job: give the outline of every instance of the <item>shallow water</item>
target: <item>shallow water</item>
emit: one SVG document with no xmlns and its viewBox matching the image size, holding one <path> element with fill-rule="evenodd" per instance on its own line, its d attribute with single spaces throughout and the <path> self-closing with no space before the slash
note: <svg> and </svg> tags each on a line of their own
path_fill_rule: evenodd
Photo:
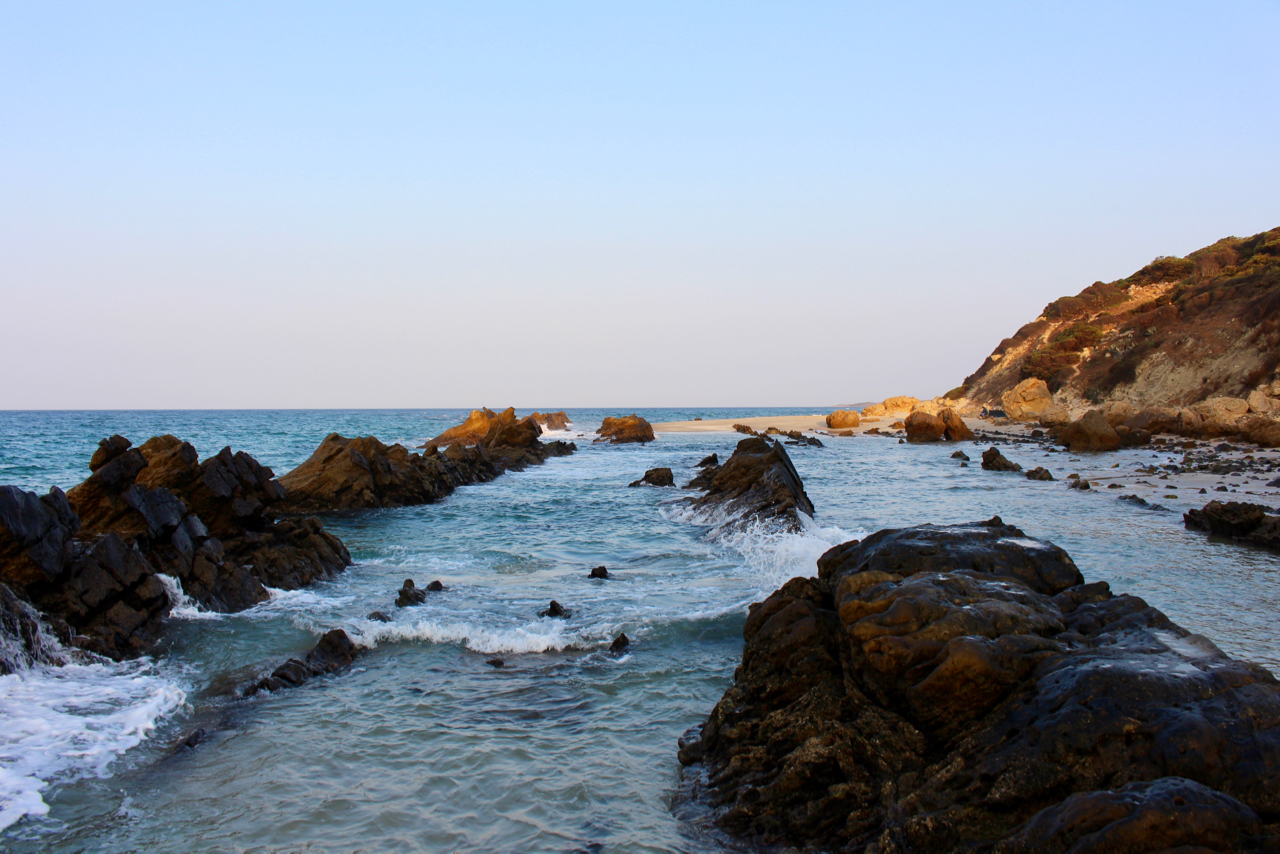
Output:
<svg viewBox="0 0 1280 854">
<path fill-rule="evenodd" d="M 671 503 L 679 491 L 625 487 L 650 467 L 669 464 L 684 483 L 700 458 L 714 451 L 725 458 L 740 437 L 732 434 L 664 435 L 649 446 L 601 446 L 578 438 L 578 454 L 460 491 L 438 505 L 332 516 L 326 524 L 347 543 L 357 564 L 335 579 L 226 617 L 179 608 L 165 646 L 152 661 L 44 670 L 1 678 L 0 824 L 32 812 L 0 832 L 0 848 L 17 851 L 223 850 L 704 851 L 716 844 L 689 836 L 668 811 L 679 773 L 674 740 L 717 702 L 738 663 L 745 608 L 796 574 L 812 574 L 816 557 L 832 544 L 885 527 L 983 519 L 995 515 L 1068 549 L 1087 577 L 1142 596 L 1192 631 L 1203 632 L 1229 652 L 1276 668 L 1280 653 L 1270 622 L 1280 602 L 1280 556 L 1187 533 L 1177 512 L 1146 511 L 1098 494 L 957 465 L 950 446 L 909 446 L 878 438 L 829 439 L 825 448 L 789 448 L 818 512 L 813 528 L 801 536 L 754 532 L 725 541 Z M 0 413 L 0 482 L 41 490 L 82 480 L 97 439 L 118 431 L 137 441 L 163 431 L 190 439 L 205 457 L 230 443 L 284 474 L 332 431 L 416 444 L 466 415 L 460 411 L 309 412 Z M 312 645 L 321 631 L 341 626 L 369 648 L 351 671 L 251 701 L 232 700 L 232 690 Z M 443 580 L 448 589 L 418 608 L 394 609 L 395 591 L 406 577 Z M 1027 466 L 1045 464 L 1059 476 L 1090 464 L 1018 445 L 1004 453 Z M 652 420 L 745 416 L 755 410 L 640 411 Z M 214 732 L 210 741 L 171 757 L 168 747 L 199 726 Z M 552 597 L 574 612 L 567 622 L 536 617 Z M 619 630 L 633 639 L 628 654 L 614 658 L 604 651 Z M 1150 449 L 1107 457 L 1128 466 L 1152 462 Z M 592 429 L 607 412 L 578 410 L 574 427 Z M 604 564 L 614 578 L 588 581 L 589 568 Z M 390 625 L 364 619 L 375 608 L 393 614 Z M 1198 502 L 1165 500 L 1176 511 Z"/>
</svg>

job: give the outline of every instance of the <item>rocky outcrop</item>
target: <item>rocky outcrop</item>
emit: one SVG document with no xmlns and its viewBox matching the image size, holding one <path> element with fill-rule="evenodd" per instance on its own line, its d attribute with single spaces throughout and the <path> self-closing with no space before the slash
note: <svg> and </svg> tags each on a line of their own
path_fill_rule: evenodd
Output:
<svg viewBox="0 0 1280 854">
<path fill-rule="evenodd" d="M 317 676 L 333 673 L 348 667 L 361 651 L 342 629 L 334 629 L 324 634 L 316 646 L 301 659 L 292 658 L 275 669 L 271 674 L 246 687 L 242 696 L 251 696 L 260 692 L 272 692 L 288 688 L 296 687 Z"/>
<path fill-rule="evenodd" d="M 472 410 L 462 424 L 450 428 L 421 447 L 426 448 L 431 446 L 444 447 L 454 444 L 472 445 L 481 443 L 498 414 L 483 406 L 481 410 Z"/>
<path fill-rule="evenodd" d="M 1262 667 L 1228 658 L 1207 639 L 1184 631 L 1136 596 L 1113 595 L 1104 582 L 1086 583 L 1066 552 L 995 518 L 981 523 L 888 530 L 831 549 L 818 561 L 818 578 L 794 578 L 762 603 L 753 606 L 744 626 L 745 649 L 733 684 L 702 725 L 680 739 L 679 760 L 687 766 L 674 809 L 709 808 L 718 827 L 751 845 L 821 850 L 888 852 L 1245 851 L 1275 850 L 1280 809 L 1280 684 Z"/>
<path fill-rule="evenodd" d="M 1186 529 L 1201 531 L 1251 544 L 1280 549 L 1280 516 L 1272 515 L 1269 508 L 1260 504 L 1240 502 L 1222 502 L 1211 501 L 1199 510 L 1192 509 L 1183 514 Z"/>
<path fill-rule="evenodd" d="M 115 658 L 137 655 L 157 638 L 170 607 L 175 580 L 189 597 L 209 610 L 238 611 L 268 598 L 267 586 L 292 590 L 343 569 L 351 561 L 346 548 L 314 519 L 275 520 L 273 513 L 283 491 L 268 469 L 246 454 L 225 450 L 202 463 L 192 446 L 171 436 L 154 437 L 138 449 L 121 436 L 103 440 L 90 463 L 92 475 L 65 495 L 56 488 L 43 498 L 11 487 L 0 488 L 0 579 L 46 614 L 52 626 L 72 644 Z"/>
<path fill-rule="evenodd" d="M 975 439 L 975 434 L 965 423 L 958 413 L 949 407 L 942 407 L 937 415 L 944 425 L 944 437 L 949 441 L 963 441 Z"/>
<path fill-rule="evenodd" d="M 825 421 L 827 427 L 833 429 L 846 429 L 859 427 L 860 421 L 860 413 L 856 410 L 837 410 L 826 416 Z"/>
<path fill-rule="evenodd" d="M 1229 237 L 1182 257 L 1160 257 L 1130 276 L 1111 282 L 1096 282 L 1074 296 L 1065 296 L 1047 305 L 1039 316 L 999 343 L 982 365 L 963 382 L 962 394 L 984 406 L 998 407 L 1018 385 L 1032 379 L 1044 382 L 1058 400 L 1073 410 L 1123 401 L 1138 411 L 1151 406 L 1191 408 L 1214 398 L 1232 398 L 1247 404 L 1250 413 L 1269 415 L 1280 395 L 1274 383 L 1280 376 L 1280 243 L 1280 228 L 1243 238 Z M 1237 408 L 1222 423 L 1245 414 Z"/>
<path fill-rule="evenodd" d="M 32 606 L 15 595 L 7 585 L 0 583 L 0 676 L 21 672 L 38 663 L 57 665 L 65 663 L 61 645 L 43 626 L 40 615 Z"/>
<path fill-rule="evenodd" d="M 1090 410 L 1075 422 L 1055 428 L 1052 433 L 1055 440 L 1075 453 L 1109 451 L 1117 449 L 1121 446 L 1121 438 L 1114 428 L 1110 426 L 1098 410 Z"/>
<path fill-rule="evenodd" d="M 1043 427 L 1054 427 L 1069 424 L 1071 421 L 1070 411 L 1058 404 L 1051 402 L 1042 410 L 1037 420 L 1039 425 Z"/>
<path fill-rule="evenodd" d="M 570 419 L 564 411 L 541 413 L 536 411 L 527 417 L 536 423 L 544 430 L 555 430 L 560 431 L 568 429 L 571 423 Z"/>
<path fill-rule="evenodd" d="M 597 431 L 599 437 L 596 442 L 608 442 L 612 444 L 631 443 L 645 443 L 654 441 L 655 435 L 649 422 L 636 414 L 626 416 L 616 417 L 606 417 Z"/>
<path fill-rule="evenodd" d="M 645 485 L 659 487 L 669 487 L 674 486 L 674 479 L 672 469 L 663 467 L 647 470 L 642 478 L 629 484 L 630 487 L 636 487 Z"/>
<path fill-rule="evenodd" d="M 729 519 L 729 524 L 741 524 L 756 521 L 769 521 L 791 530 L 799 530 L 802 526 L 798 513 L 813 517 L 814 508 L 803 488 L 803 483 L 782 444 L 763 437 L 752 437 L 739 442 L 734 452 L 723 465 L 709 465 L 686 487 L 705 490 L 705 494 L 690 501 L 692 507 L 703 512 L 716 511 Z"/>
<path fill-rule="evenodd" d="M 1007 417 L 1016 421 L 1035 421 L 1053 401 L 1049 388 L 1043 380 L 1036 378 L 1028 378 L 1003 395 L 1000 402 Z"/>
<path fill-rule="evenodd" d="M 399 444 L 388 446 L 374 437 L 347 438 L 335 433 L 328 436 L 306 462 L 279 479 L 286 493 L 280 507 L 290 512 L 307 512 L 411 506 L 436 502 L 460 486 L 489 481 L 507 470 L 519 470 L 552 457 L 572 454 L 577 448 L 572 442 L 539 442 L 540 428 L 529 418 L 517 419 L 512 408 L 487 419 L 484 433 L 478 443 L 456 438 L 443 452 L 432 441 L 423 454 L 415 454 Z"/>
<path fill-rule="evenodd" d="M 982 453 L 981 468 L 988 471 L 1009 472 L 1015 472 L 1023 470 L 1021 465 L 1010 461 L 995 447 L 992 447 Z"/>
</svg>

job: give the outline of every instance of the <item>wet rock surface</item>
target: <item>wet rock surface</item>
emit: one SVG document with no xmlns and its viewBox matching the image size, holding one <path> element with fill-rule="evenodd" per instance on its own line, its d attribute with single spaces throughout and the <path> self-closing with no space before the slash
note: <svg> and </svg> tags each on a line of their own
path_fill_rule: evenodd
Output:
<svg viewBox="0 0 1280 854">
<path fill-rule="evenodd" d="M 1106 451 L 1116 450 L 1122 443 L 1119 435 L 1098 410 L 1090 410 L 1076 421 L 1053 428 L 1052 434 L 1056 440 L 1074 453 Z"/>
<path fill-rule="evenodd" d="M 243 693 L 246 697 L 262 692 L 272 692 L 298 686 L 315 677 L 336 672 L 349 666 L 359 653 L 359 649 L 343 629 L 333 629 L 325 634 L 316 645 L 302 659 L 292 658 L 275 669 L 272 674 L 246 687 Z"/>
<path fill-rule="evenodd" d="M 655 435 L 649 421 L 635 414 L 625 416 L 604 418 L 600 427 L 597 431 L 599 437 L 596 442 L 607 442 L 611 444 L 634 443 L 647 443 L 655 440 Z"/>
<path fill-rule="evenodd" d="M 566 430 L 571 423 L 569 416 L 563 411 L 545 413 L 535 412 L 528 417 L 536 423 L 544 430 L 555 430 L 559 431 Z"/>
<path fill-rule="evenodd" d="M 642 478 L 630 483 L 629 487 L 649 486 L 662 487 L 671 487 L 675 485 L 673 473 L 670 468 L 663 467 L 647 470 Z"/>
<path fill-rule="evenodd" d="M 541 428 L 531 418 L 517 419 L 512 408 L 498 414 L 485 409 L 473 412 L 467 422 L 427 443 L 425 453 L 415 454 L 399 444 L 388 446 L 374 437 L 347 438 L 335 433 L 328 436 L 306 462 L 279 479 L 284 491 L 280 509 L 291 512 L 312 512 L 409 506 L 432 503 L 452 493 L 457 487 L 492 480 L 507 470 L 519 470 L 552 457 L 570 455 L 577 449 L 573 442 L 540 442 Z M 442 442 L 455 431 L 460 431 L 452 439 Z"/>
<path fill-rule="evenodd" d="M 71 644 L 118 659 L 141 653 L 158 637 L 172 603 L 170 578 L 178 580 L 187 596 L 209 610 L 238 611 L 269 598 L 266 588 L 296 589 L 341 570 L 351 563 L 346 547 L 312 518 L 278 521 L 273 516 L 284 493 L 271 471 L 243 452 L 224 451 L 202 462 L 191 445 L 169 435 L 152 438 L 136 449 L 121 435 L 103 440 L 91 460 L 91 476 L 64 495 L 56 488 L 43 498 L 11 487 L 0 488 L 0 580 L 45 613 L 53 626 L 64 625 Z"/>
<path fill-rule="evenodd" d="M 803 513 L 811 517 L 814 513 L 813 505 L 804 490 L 803 483 L 784 447 L 779 443 L 763 437 L 752 437 L 739 442 L 730 458 L 722 466 L 708 465 L 686 488 L 702 489 L 705 494 L 689 502 L 694 509 L 704 511 L 718 510 L 738 524 L 759 520 L 773 520 L 792 530 L 802 527 L 798 514 Z"/>
<path fill-rule="evenodd" d="M 1016 472 L 1022 470 L 1022 466 L 1007 459 L 1003 455 L 997 447 L 992 447 L 982 453 L 981 467 L 985 470 L 1003 472 Z"/>
<path fill-rule="evenodd" d="M 678 757 L 687 768 L 673 810 L 693 820 L 709 812 L 719 829 L 755 846 L 786 845 L 831 851 L 904 852 L 1276 851 L 1280 810 L 1280 684 L 1262 667 L 1230 659 L 1204 637 L 1188 633 L 1137 597 L 1113 594 L 1104 582 L 1086 583 L 1066 552 L 995 518 L 982 523 L 887 530 L 835 547 L 818 560 L 818 578 L 795 578 L 752 609 L 744 627 L 745 649 L 733 684 L 705 722 L 680 739 Z"/>
<path fill-rule="evenodd" d="M 1260 504 L 1240 502 L 1221 502 L 1214 499 L 1199 510 L 1192 509 L 1184 513 L 1184 524 L 1186 528 L 1274 549 L 1280 549 L 1280 516 L 1272 514 L 1270 508 Z"/>
</svg>

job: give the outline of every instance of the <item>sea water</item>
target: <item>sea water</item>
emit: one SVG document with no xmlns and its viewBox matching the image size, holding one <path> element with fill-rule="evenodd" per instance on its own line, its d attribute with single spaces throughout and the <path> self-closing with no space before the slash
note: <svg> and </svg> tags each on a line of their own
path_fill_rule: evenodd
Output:
<svg viewBox="0 0 1280 854">
<path fill-rule="evenodd" d="M 985 519 L 995 515 L 1068 549 L 1087 577 L 1140 596 L 1233 655 L 1280 667 L 1280 646 L 1271 627 L 1280 599 L 1280 559 L 1274 553 L 1211 540 L 1182 528 L 1180 512 L 1204 497 L 1165 500 L 1170 512 L 1134 507 L 1105 492 L 1086 493 L 977 468 L 978 445 L 962 444 L 976 462 L 962 469 L 949 445 L 913 446 L 875 437 L 825 438 L 823 448 L 788 448 L 817 512 L 802 534 L 784 534 L 759 526 L 723 534 L 682 506 L 680 489 L 627 488 L 649 468 L 669 465 L 682 485 L 710 452 L 726 459 L 740 437 L 731 433 L 665 434 L 649 445 L 592 445 L 589 434 L 610 411 L 574 410 L 572 429 L 549 436 L 578 442 L 578 453 L 457 492 L 437 505 L 329 515 L 325 524 L 350 547 L 355 564 L 339 576 L 301 591 L 274 591 L 270 600 L 235 616 L 203 613 L 174 590 L 176 606 L 163 644 L 150 658 L 121 664 L 85 659 L 61 668 L 38 666 L 0 681 L 0 848 L 7 851 L 712 851 L 718 845 L 681 827 L 668 808 L 679 777 L 676 737 L 703 719 L 733 679 L 746 609 L 791 577 L 815 573 L 814 560 L 831 545 L 887 527 Z M 139 442 L 166 431 L 193 442 L 204 458 L 230 444 L 283 474 L 304 460 L 328 432 L 370 436 L 414 446 L 464 418 L 464 411 L 0 412 L 0 481 L 39 491 L 82 481 L 98 439 L 117 432 Z M 240 700 L 237 691 L 339 626 L 366 649 L 351 669 L 275 694 Z M 1031 446 L 1004 446 L 1004 454 L 1028 467 L 1046 465 L 1060 478 L 1091 463 Z M 805 413 L 817 410 L 639 410 L 652 421 Z M 422 606 L 397 610 L 392 602 L 404 578 L 447 585 Z M 1177 459 L 1149 447 L 1107 456 L 1125 469 Z M 211 735 L 196 748 L 172 752 L 173 745 L 200 727 Z M 537 617 L 552 598 L 573 612 L 568 621 Z M 633 641 L 622 656 L 606 652 L 620 631 Z M 586 578 L 597 565 L 609 567 L 609 580 Z M 393 616 L 390 624 L 367 619 L 375 609 Z"/>
</svg>

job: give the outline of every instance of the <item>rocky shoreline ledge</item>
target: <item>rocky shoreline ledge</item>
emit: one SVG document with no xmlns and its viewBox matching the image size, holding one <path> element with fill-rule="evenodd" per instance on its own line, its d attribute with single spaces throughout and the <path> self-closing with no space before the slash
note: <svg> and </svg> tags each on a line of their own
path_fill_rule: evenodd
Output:
<svg viewBox="0 0 1280 854">
<path fill-rule="evenodd" d="M 1186 632 L 1138 597 L 1112 593 L 1103 582 L 1087 583 L 1066 552 L 996 518 L 972 524 L 888 529 L 835 547 L 819 558 L 817 578 L 794 578 L 751 611 L 743 630 L 746 646 L 732 686 L 707 718 L 679 741 L 684 779 L 674 807 L 677 814 L 755 845 L 888 854 L 892 852 L 1275 851 L 1280 841 L 1280 683 L 1262 667 L 1231 659 L 1206 638 Z"/>
</svg>

